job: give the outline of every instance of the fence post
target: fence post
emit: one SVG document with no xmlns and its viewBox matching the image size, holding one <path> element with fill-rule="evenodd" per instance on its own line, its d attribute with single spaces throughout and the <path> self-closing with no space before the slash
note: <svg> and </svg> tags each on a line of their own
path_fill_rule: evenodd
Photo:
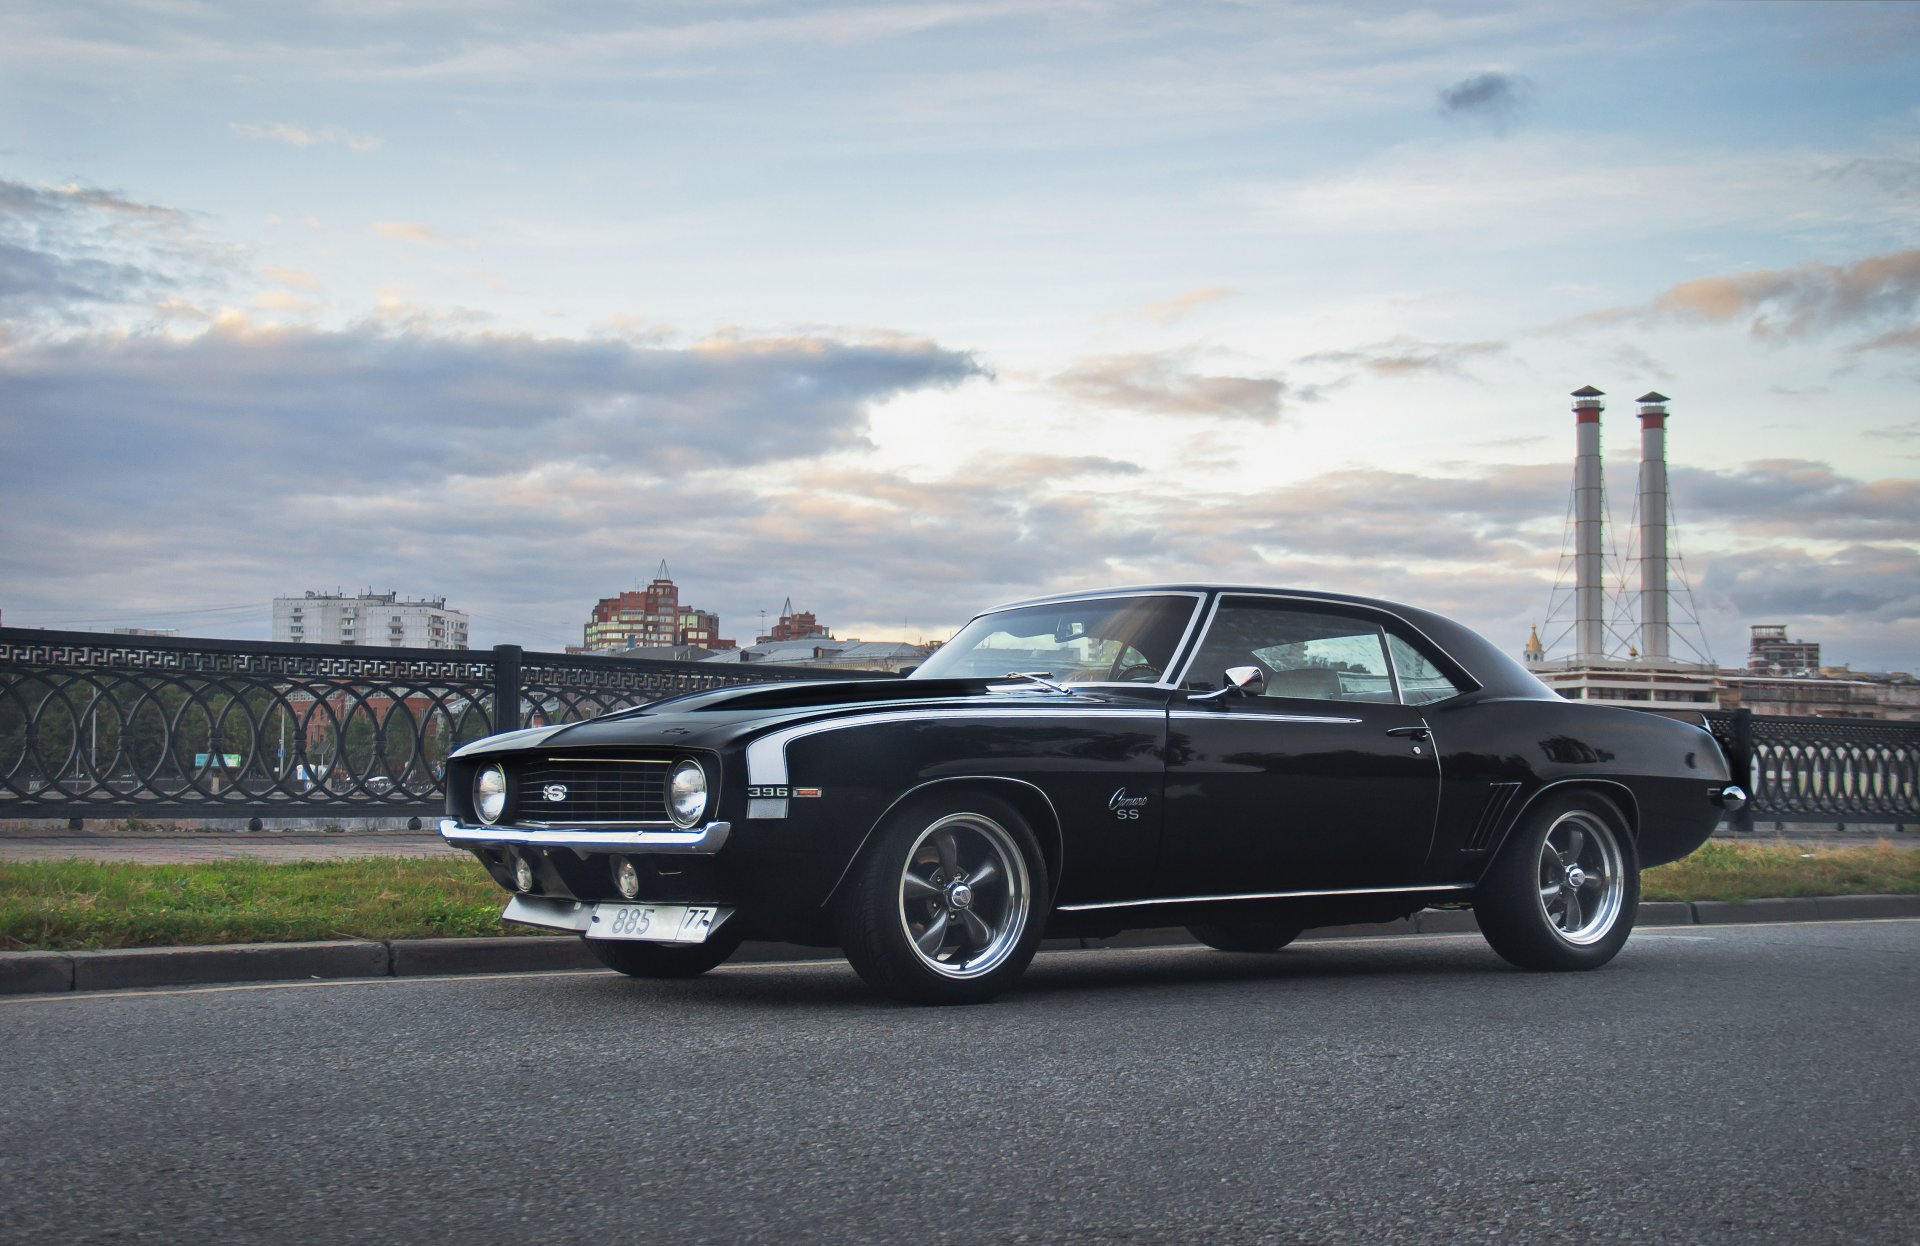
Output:
<svg viewBox="0 0 1920 1246">
<path fill-rule="evenodd" d="M 518 645 L 503 644 L 494 646 L 494 716 L 493 729 L 496 733 L 518 729 L 521 725 L 520 712 L 523 649 Z"/>
<path fill-rule="evenodd" d="M 1745 707 L 1734 710 L 1733 733 L 1733 756 L 1729 759 L 1734 780 L 1748 792 L 1748 800 L 1745 806 L 1732 817 L 1733 829 L 1738 833 L 1751 833 L 1754 828 L 1754 811 L 1759 795 L 1756 786 L 1752 709 Z"/>
</svg>

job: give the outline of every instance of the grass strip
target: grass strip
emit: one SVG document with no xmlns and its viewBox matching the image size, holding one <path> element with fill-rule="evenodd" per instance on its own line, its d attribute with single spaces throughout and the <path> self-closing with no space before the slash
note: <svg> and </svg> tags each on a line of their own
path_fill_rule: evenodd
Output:
<svg viewBox="0 0 1920 1246">
<path fill-rule="evenodd" d="M 0 863 L 0 950 L 65 950 L 343 939 L 387 939 L 537 933 L 532 928 L 504 926 L 497 918 L 506 896 L 470 857 L 362 858 L 283 863 L 241 860 L 165 865 L 70 860 Z M 1789 843 L 1744 843 L 1715 840 L 1680 862 L 1645 871 L 1642 892 L 1645 900 L 1746 900 L 1770 897 L 1858 894 L 1920 894 L 1920 852 L 1884 843 L 1826 848 Z"/>
<path fill-rule="evenodd" d="M 1886 842 L 1829 847 L 1789 842 L 1744 842 L 1711 840 L 1685 859 L 1643 872 L 1641 897 L 1645 900 L 1712 900 L 1741 901 L 1775 897 L 1801 897 L 1861 894 L 1920 894 L 1920 851 Z"/>
<path fill-rule="evenodd" d="M 345 939 L 383 939 L 536 933 L 529 928 L 505 927 L 498 919 L 506 895 L 472 858 L 450 856 L 444 859 L 368 857 L 304 862 L 269 863 L 243 859 L 166 865 L 68 860 L 0 863 L 0 948 L 65 950 Z"/>
</svg>

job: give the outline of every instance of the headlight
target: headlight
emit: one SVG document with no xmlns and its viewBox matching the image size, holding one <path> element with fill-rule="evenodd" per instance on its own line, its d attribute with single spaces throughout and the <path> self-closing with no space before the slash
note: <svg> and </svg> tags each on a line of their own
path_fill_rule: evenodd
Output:
<svg viewBox="0 0 1920 1246">
<path fill-rule="evenodd" d="M 507 780 L 503 767 L 496 763 L 486 767 L 477 774 L 474 786 L 474 805 L 479 818 L 487 824 L 494 824 L 503 813 L 507 799 Z"/>
<path fill-rule="evenodd" d="M 698 762 L 688 759 L 678 763 L 671 772 L 668 790 L 669 813 L 676 826 L 691 827 L 699 823 L 706 810 L 708 797 L 708 786 L 704 769 Z"/>
</svg>

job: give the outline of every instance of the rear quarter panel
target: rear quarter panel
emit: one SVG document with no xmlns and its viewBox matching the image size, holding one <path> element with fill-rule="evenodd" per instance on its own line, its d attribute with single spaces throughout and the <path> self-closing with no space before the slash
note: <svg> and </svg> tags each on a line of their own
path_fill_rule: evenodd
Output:
<svg viewBox="0 0 1920 1246">
<path fill-rule="evenodd" d="M 1729 780 L 1725 757 L 1703 728 L 1651 713 L 1545 699 L 1481 699 L 1432 709 L 1428 716 L 1442 761 L 1442 797 L 1429 866 L 1436 880 L 1475 881 L 1529 807 L 1556 789 L 1577 785 L 1603 792 L 1620 805 L 1633 830 L 1642 867 L 1682 858 L 1706 840 L 1722 818 L 1712 794 Z"/>
</svg>

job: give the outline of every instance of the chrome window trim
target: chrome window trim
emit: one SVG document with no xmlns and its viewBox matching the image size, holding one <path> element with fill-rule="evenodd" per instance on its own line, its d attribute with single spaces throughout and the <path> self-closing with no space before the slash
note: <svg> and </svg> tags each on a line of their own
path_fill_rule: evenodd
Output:
<svg viewBox="0 0 1920 1246">
<path fill-rule="evenodd" d="M 584 823 L 551 829 L 491 826 L 468 826 L 448 817 L 439 823 L 439 835 L 452 846 L 463 848 L 500 844 L 568 848 L 584 855 L 588 852 L 626 851 L 712 855 L 722 850 L 732 830 L 730 822 L 712 821 L 691 830 L 636 830 L 581 834 Z"/>
<path fill-rule="evenodd" d="M 1124 908 L 1188 904 L 1376 894 L 1409 894 L 1433 892 L 1455 892 L 1472 890 L 1475 884 L 1460 883 L 1412 886 L 1304 890 L 1167 897 L 1061 905 L 1057 906 L 1058 911 L 1081 912 Z"/>
<path fill-rule="evenodd" d="M 1442 656 L 1459 671 L 1469 672 L 1469 668 L 1408 619 L 1383 606 L 1366 603 L 1335 601 L 1298 594 L 1222 588 L 1216 591 L 1201 636 L 1201 641 L 1210 629 L 1223 602 L 1229 597 L 1302 603 L 1335 614 L 1356 613 L 1362 617 L 1371 617 L 1377 628 L 1379 615 L 1391 619 Z M 1399 680 L 1391 649 L 1383 633 L 1382 647 L 1391 671 L 1398 705 L 1418 710 L 1442 703 L 1449 698 L 1416 706 L 1408 705 L 1398 694 Z M 1196 643 L 1173 686 L 1182 689 L 1199 652 L 1200 645 Z M 1462 689 L 1453 695 L 1458 696 L 1474 689 Z"/>
<path fill-rule="evenodd" d="M 1273 713 L 1261 713 L 1255 716 L 1241 716 L 1239 721 L 1268 723 L 1273 722 L 1285 722 L 1307 724 L 1318 724 L 1351 725 L 1365 723 L 1363 718 Z M 1169 712 L 1172 719 L 1222 721 L 1231 717 L 1220 710 L 1173 709 Z"/>
<path fill-rule="evenodd" d="M 1165 723 L 1168 711 L 1164 710 L 1088 705 L 1040 709 L 987 708 L 896 711 L 859 714 L 804 723 L 772 732 L 750 742 L 745 749 L 749 787 L 786 786 L 790 781 L 785 752 L 789 743 L 796 739 L 823 732 L 895 722 L 948 721 L 959 719 L 1021 719 L 1028 718 L 1084 720 L 1106 718 L 1150 720 Z"/>
<path fill-rule="evenodd" d="M 1193 639 L 1208 593 L 1196 590 L 1149 590 L 1136 591 L 1123 590 L 1082 595 L 1072 594 L 1003 603 L 983 611 L 971 618 L 955 631 L 955 635 L 980 619 L 1011 610 L 1070 603 L 1152 597 L 1185 597 L 1193 600 L 1186 626 L 1171 652 L 1169 668 L 1178 663 L 1183 653 Z M 1132 689 L 1155 688 L 1170 690 L 1177 688 L 1177 684 L 1163 679 L 1153 683 L 1102 681 L 1064 682 L 1064 686 L 1074 688 L 1123 687 Z"/>
</svg>

